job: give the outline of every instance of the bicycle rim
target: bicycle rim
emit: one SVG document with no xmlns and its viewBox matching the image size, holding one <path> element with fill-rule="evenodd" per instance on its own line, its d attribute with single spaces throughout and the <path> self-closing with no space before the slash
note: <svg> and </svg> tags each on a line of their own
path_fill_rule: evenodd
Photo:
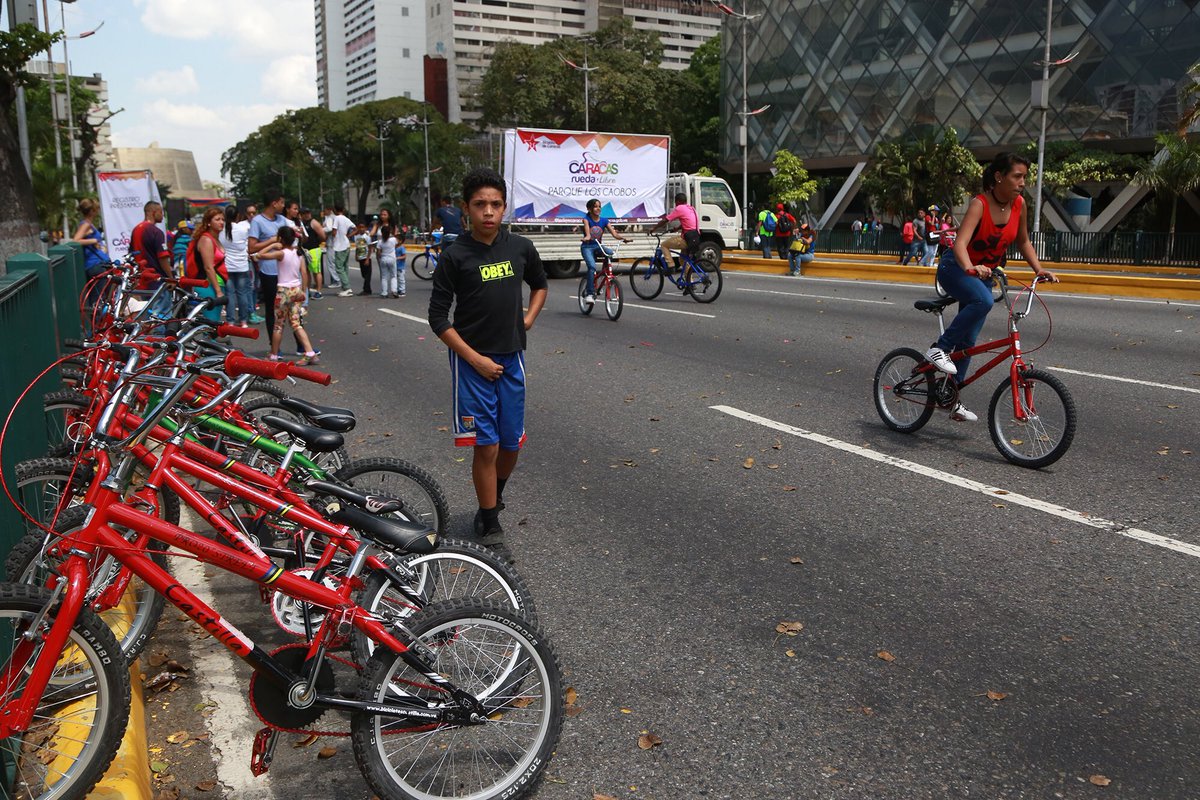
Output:
<svg viewBox="0 0 1200 800">
<path fill-rule="evenodd" d="M 878 365 L 874 379 L 874 400 L 877 411 L 884 423 L 893 430 L 907 433 L 915 431 L 925 425 L 931 417 L 934 409 L 932 387 L 928 375 L 916 375 L 915 370 L 925 359 L 915 349 L 901 348 L 888 354 Z"/>
<path fill-rule="evenodd" d="M 553 752 L 561 722 L 561 678 L 554 655 L 544 637 L 524 620 L 491 604 L 454 601 L 430 606 L 412 620 L 411 630 L 435 653 L 434 670 L 482 701 L 487 722 L 465 727 L 447 725 L 415 726 L 410 721 L 360 714 L 353 723 L 355 754 L 369 782 L 381 797 L 435 800 L 450 797 L 478 800 L 522 795 L 535 784 Z M 445 702 L 444 693 L 434 691 L 393 652 L 376 654 L 365 670 L 359 698 L 380 702 L 395 699 L 398 690 L 436 703 Z"/>
<path fill-rule="evenodd" d="M 1003 382 L 994 393 L 989 410 L 989 429 L 995 446 L 1006 459 L 1015 464 L 1031 468 L 1039 468 L 1055 462 L 1069 449 L 1075 432 L 1076 416 L 1073 399 L 1067 389 L 1055 376 L 1036 370 L 1028 370 L 1019 376 L 1017 400 L 1024 419 L 1019 419 L 1014 406 L 1011 376 Z"/>
<path fill-rule="evenodd" d="M 66 647 L 59 656 L 50 681 L 37 706 L 29 730 L 0 741 L 0 759 L 13 777 L 12 783 L 4 788 L 23 800 L 75 800 L 86 796 L 112 759 L 128 718 L 130 697 L 128 672 L 110 633 L 95 616 L 84 611 L 72 631 Z M 13 682 L 0 704 L 6 705 L 20 696 L 29 670 L 42 652 L 42 639 L 31 646 L 21 638 L 50 596 L 48 592 L 24 586 L 7 585 L 0 588 L 0 648 L 9 654 L 1 672 Z"/>
</svg>

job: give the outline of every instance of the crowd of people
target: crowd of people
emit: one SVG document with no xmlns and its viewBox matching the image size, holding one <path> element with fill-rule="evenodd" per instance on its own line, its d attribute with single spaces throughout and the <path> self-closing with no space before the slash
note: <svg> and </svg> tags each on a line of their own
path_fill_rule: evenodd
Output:
<svg viewBox="0 0 1200 800">
<path fill-rule="evenodd" d="M 948 210 L 943 213 L 940 207 L 935 204 L 925 209 L 918 210 L 914 216 L 906 219 L 901 229 L 901 248 L 898 263 L 907 266 L 911 261 L 914 265 L 931 266 L 953 245 L 957 228 L 957 222 L 953 214 Z"/>
<path fill-rule="evenodd" d="M 789 275 L 799 276 L 803 265 L 813 261 L 817 234 L 807 220 L 800 221 L 786 209 L 783 203 L 777 203 L 773 209 L 765 208 L 758 213 L 755 244 L 761 248 L 764 260 L 771 258 L 771 251 L 773 247 L 777 258 L 787 258 L 789 265 Z"/>
</svg>

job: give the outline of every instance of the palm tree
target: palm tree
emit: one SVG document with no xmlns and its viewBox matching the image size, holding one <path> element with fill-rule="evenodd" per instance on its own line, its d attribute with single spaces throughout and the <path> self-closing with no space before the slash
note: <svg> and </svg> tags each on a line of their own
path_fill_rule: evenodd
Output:
<svg viewBox="0 0 1200 800">
<path fill-rule="evenodd" d="M 1183 109 L 1178 126 L 1178 131 L 1181 135 L 1186 133 L 1190 127 L 1200 121 L 1200 60 L 1190 67 L 1186 74 L 1187 85 L 1180 91 L 1180 99 Z"/>
<path fill-rule="evenodd" d="M 1160 153 L 1138 173 L 1138 179 L 1162 198 L 1170 198 L 1171 206 L 1168 241 L 1168 260 L 1173 252 L 1179 198 L 1189 192 L 1200 188 L 1200 139 L 1189 140 L 1186 136 L 1170 133 L 1159 133 L 1156 138 Z"/>
</svg>

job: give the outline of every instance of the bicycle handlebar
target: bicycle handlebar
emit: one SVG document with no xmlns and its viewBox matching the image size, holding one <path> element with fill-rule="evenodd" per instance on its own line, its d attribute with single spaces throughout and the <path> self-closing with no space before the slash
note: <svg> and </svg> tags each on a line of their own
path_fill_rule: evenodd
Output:
<svg viewBox="0 0 1200 800">
<path fill-rule="evenodd" d="M 226 323 L 217 326 L 214 334 L 218 337 L 230 336 L 255 340 L 259 338 L 260 331 L 256 328 L 247 327 Z"/>
<path fill-rule="evenodd" d="M 281 380 L 287 376 L 289 366 L 288 362 L 249 358 L 237 352 L 231 352 L 224 358 L 223 367 L 225 373 L 231 377 L 247 374 L 274 380 Z"/>
<path fill-rule="evenodd" d="M 292 377 L 323 385 L 329 385 L 332 379 L 332 375 L 328 373 L 324 373 L 295 365 L 289 364 L 286 377 Z"/>
</svg>

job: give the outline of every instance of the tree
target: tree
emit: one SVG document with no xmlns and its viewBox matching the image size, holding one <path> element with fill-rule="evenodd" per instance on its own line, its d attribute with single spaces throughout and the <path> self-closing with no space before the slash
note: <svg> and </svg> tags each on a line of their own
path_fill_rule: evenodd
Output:
<svg viewBox="0 0 1200 800">
<path fill-rule="evenodd" d="M 25 71 L 24 67 L 32 56 L 49 48 L 59 36 L 43 34 L 35 26 L 24 24 L 13 27 L 13 31 L 0 31 L 0 208 L 5 209 L 5 222 L 0 225 L 0 275 L 4 274 L 6 261 L 9 256 L 36 249 L 38 245 L 38 224 L 32 184 L 23 164 L 13 118 L 17 87 L 34 85 L 36 79 Z"/>
<path fill-rule="evenodd" d="M 672 132 L 673 120 L 681 102 L 692 102 L 695 98 L 681 90 L 685 83 L 682 74 L 661 68 L 662 46 L 657 34 L 633 29 L 632 22 L 623 17 L 587 36 L 558 39 L 534 46 L 505 40 L 496 46 L 489 69 L 481 81 L 478 97 L 482 113 L 481 125 L 582 129 L 584 125 L 584 76 L 562 60 L 597 68 L 590 75 L 590 126 L 594 131 L 651 133 Z"/>
<path fill-rule="evenodd" d="M 1156 136 L 1156 142 L 1160 150 L 1159 155 L 1138 173 L 1138 179 L 1158 195 L 1170 201 L 1170 218 L 1168 232 L 1168 255 L 1173 254 L 1179 197 L 1200 187 L 1200 141 L 1190 140 L 1185 136 L 1173 133 L 1161 133 Z"/>
<path fill-rule="evenodd" d="M 979 184 L 983 168 L 970 150 L 962 146 L 953 127 L 948 127 L 939 134 L 929 133 L 914 141 L 906 143 L 888 142 L 879 145 L 863 178 L 862 187 L 877 208 L 895 219 L 912 211 L 919 197 L 933 201 L 945 208 L 952 208 L 960 204 Z"/>
<path fill-rule="evenodd" d="M 673 115 L 672 142 L 672 159 L 674 168 L 679 171 L 697 172 L 708 167 L 719 162 L 720 118 L 721 86 L 720 81 L 721 40 L 719 34 L 698 47 L 693 54 L 688 67 L 681 75 L 677 109 Z"/>
<path fill-rule="evenodd" d="M 861 188 L 868 196 L 873 206 L 893 218 L 906 214 L 914 207 L 914 176 L 906 149 L 900 144 L 893 142 L 885 142 L 878 145 L 869 166 L 863 173 Z"/>
<path fill-rule="evenodd" d="M 1044 161 L 1043 190 L 1061 198 L 1072 192 L 1094 196 L 1102 190 L 1105 184 L 1125 184 L 1134 179 L 1148 161 L 1139 155 L 1115 153 L 1089 148 L 1076 141 L 1062 141 L 1045 144 Z M 1037 153 L 1036 143 L 1030 143 L 1020 151 L 1032 161 L 1036 161 Z M 1029 182 L 1036 180 L 1036 168 L 1030 171 Z"/>
<path fill-rule="evenodd" d="M 1183 135 L 1188 129 L 1200 121 L 1200 60 L 1189 68 L 1185 77 L 1185 85 L 1180 93 L 1181 105 L 1183 109 L 1178 125 L 1178 132 Z"/>
<path fill-rule="evenodd" d="M 803 160 L 786 150 L 778 150 L 773 161 L 774 173 L 769 182 L 770 189 L 777 202 L 795 206 L 805 205 L 817 189 L 818 181 L 810 177 Z"/>
</svg>

